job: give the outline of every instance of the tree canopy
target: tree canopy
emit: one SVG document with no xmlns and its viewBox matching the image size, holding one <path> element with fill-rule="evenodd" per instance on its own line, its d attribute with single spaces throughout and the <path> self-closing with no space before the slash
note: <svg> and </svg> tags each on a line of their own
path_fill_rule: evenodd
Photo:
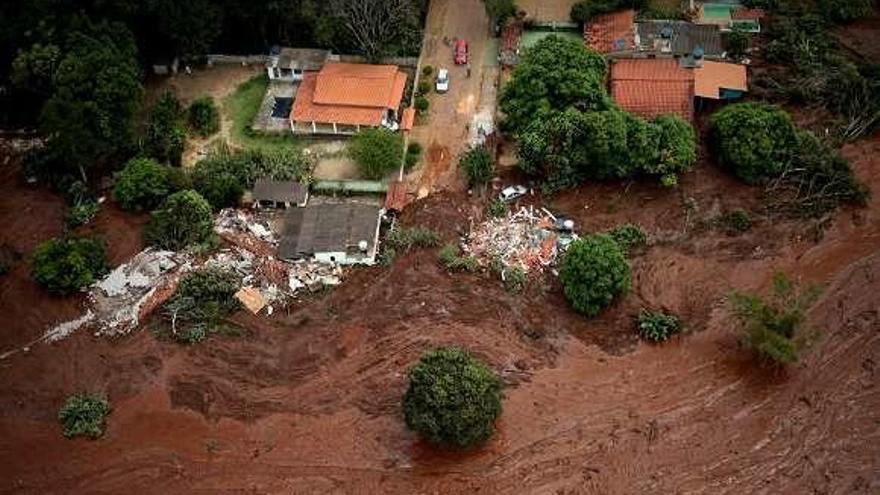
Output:
<svg viewBox="0 0 880 495">
<path fill-rule="evenodd" d="M 400 134 L 380 128 L 361 130 L 350 142 L 348 152 L 358 166 L 361 177 L 368 179 L 382 179 L 392 171 L 400 167 L 403 154 L 403 139 Z"/>
<path fill-rule="evenodd" d="M 460 165 L 465 174 L 468 183 L 471 187 L 483 185 L 490 181 L 494 175 L 495 169 L 494 158 L 488 149 L 484 146 L 477 146 L 469 149 L 460 157 Z"/>
<path fill-rule="evenodd" d="M 113 193 L 116 200 L 125 210 L 149 210 L 158 206 L 173 190 L 169 168 L 158 163 L 154 160 L 145 158 L 136 158 L 128 161 L 116 181 Z"/>
<path fill-rule="evenodd" d="M 34 252 L 32 262 L 32 275 L 35 281 L 47 289 L 51 293 L 63 295 L 75 292 L 95 282 L 106 270 L 106 260 L 104 246 L 98 239 L 83 237 L 65 237 L 51 239 L 39 245 Z"/>
<path fill-rule="evenodd" d="M 589 316 L 595 316 L 611 304 L 616 297 L 627 292 L 631 283 L 630 267 L 622 247 L 609 235 L 600 234 L 588 236 L 572 243 L 565 255 L 559 274 L 563 287 L 565 296 L 575 309 Z"/>
<path fill-rule="evenodd" d="M 206 245 L 214 240 L 213 217 L 211 206 L 203 197 L 193 190 L 183 190 L 169 196 L 157 210 L 153 211 L 145 231 L 145 236 L 147 243 L 164 249 L 181 250 Z"/>
</svg>

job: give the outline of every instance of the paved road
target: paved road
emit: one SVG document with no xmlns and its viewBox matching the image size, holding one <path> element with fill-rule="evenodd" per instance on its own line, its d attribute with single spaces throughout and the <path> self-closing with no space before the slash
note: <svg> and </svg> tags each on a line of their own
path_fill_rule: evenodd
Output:
<svg viewBox="0 0 880 495">
<path fill-rule="evenodd" d="M 431 108 L 427 119 L 413 129 L 411 139 L 422 144 L 425 152 L 422 164 L 407 177 L 411 187 L 421 198 L 440 189 L 463 186 L 456 169 L 459 154 L 466 148 L 471 138 L 471 130 L 475 135 L 474 115 L 479 112 L 483 120 L 494 112 L 497 72 L 492 66 L 496 63 L 495 59 L 494 40 L 490 39 L 489 22 L 481 0 L 432 0 L 427 19 L 422 51 L 422 66 L 429 65 L 435 68 L 434 73 L 440 68 L 447 68 L 450 72 L 450 90 L 445 94 L 432 93 L 429 97 Z M 451 47 L 444 42 L 444 37 L 449 39 L 462 38 L 468 40 L 471 60 L 471 76 L 467 77 L 467 67 L 454 65 Z"/>
</svg>

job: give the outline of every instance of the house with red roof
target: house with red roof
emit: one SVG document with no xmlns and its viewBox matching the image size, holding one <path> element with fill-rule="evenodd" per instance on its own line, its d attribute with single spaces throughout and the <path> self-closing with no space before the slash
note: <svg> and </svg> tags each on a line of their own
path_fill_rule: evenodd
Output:
<svg viewBox="0 0 880 495">
<path fill-rule="evenodd" d="M 661 114 L 675 114 L 689 122 L 693 122 L 695 85 L 694 74 L 692 70 L 682 67 L 678 60 L 666 58 L 647 58 L 643 59 L 617 59 L 612 62 L 610 82 L 612 98 L 624 110 L 648 119 L 652 119 Z"/>
<path fill-rule="evenodd" d="M 635 11 L 629 9 L 621 11 L 598 15 L 584 24 L 584 39 L 587 46 L 600 53 L 605 54 L 628 52 L 635 50 L 636 46 Z"/>
<path fill-rule="evenodd" d="M 324 134 L 353 134 L 365 128 L 382 126 L 394 130 L 399 129 L 400 108 L 408 76 L 396 66 L 328 62 L 317 72 L 306 72 L 296 93 L 290 115 L 291 130 L 295 133 Z"/>
</svg>

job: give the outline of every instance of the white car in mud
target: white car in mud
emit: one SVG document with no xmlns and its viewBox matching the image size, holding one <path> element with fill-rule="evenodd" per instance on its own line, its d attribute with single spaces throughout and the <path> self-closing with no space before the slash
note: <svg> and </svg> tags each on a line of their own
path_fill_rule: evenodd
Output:
<svg viewBox="0 0 880 495">
<path fill-rule="evenodd" d="M 435 87 L 437 93 L 446 93 L 449 88 L 449 74 L 447 69 L 441 68 L 438 72 Z"/>
<path fill-rule="evenodd" d="M 507 202 L 512 201 L 523 196 L 528 192 L 527 188 L 521 185 L 516 185 L 504 188 L 499 195 L 499 200 Z"/>
</svg>

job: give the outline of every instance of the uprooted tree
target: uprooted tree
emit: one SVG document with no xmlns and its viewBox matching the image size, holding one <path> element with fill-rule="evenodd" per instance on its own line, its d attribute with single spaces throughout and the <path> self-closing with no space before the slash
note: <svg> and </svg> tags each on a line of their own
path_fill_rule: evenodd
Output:
<svg viewBox="0 0 880 495">
<path fill-rule="evenodd" d="M 421 360 L 409 371 L 409 386 L 403 400 L 403 410 L 407 426 L 429 442 L 443 446 L 466 448 L 485 442 L 494 432 L 494 423 L 501 413 L 502 382 L 489 367 L 466 352 L 455 348 L 437 348 L 422 355 Z"/>
</svg>

